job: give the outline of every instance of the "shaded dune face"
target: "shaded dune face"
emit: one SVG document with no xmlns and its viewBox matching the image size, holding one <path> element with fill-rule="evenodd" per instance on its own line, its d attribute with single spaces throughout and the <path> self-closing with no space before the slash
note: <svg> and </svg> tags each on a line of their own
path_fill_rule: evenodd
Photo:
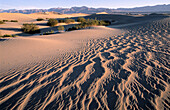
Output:
<svg viewBox="0 0 170 110">
<path fill-rule="evenodd" d="M 119 28 L 127 31 L 123 34 L 105 38 L 95 39 L 89 40 L 86 44 L 83 49 L 69 53 L 65 54 L 58 60 L 48 61 L 32 67 L 24 68 L 22 70 L 10 71 L 9 75 L 0 78 L 0 110 L 11 109 L 37 109 L 41 110 L 44 109 L 48 110 L 57 109 L 109 109 L 119 109 L 124 110 L 129 109 L 141 109 L 148 110 L 146 109 L 159 110 L 170 108 L 169 101 L 170 103 L 169 96 L 170 89 L 169 85 L 170 79 L 170 47 L 170 40 L 169 33 L 170 18 L 166 18 L 161 20 L 149 21 L 139 25 L 126 26 Z"/>
</svg>

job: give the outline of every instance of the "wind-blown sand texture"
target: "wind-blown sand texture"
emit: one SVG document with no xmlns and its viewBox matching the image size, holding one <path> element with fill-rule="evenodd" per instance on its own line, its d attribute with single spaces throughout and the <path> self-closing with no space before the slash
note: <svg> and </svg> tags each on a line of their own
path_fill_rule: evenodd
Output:
<svg viewBox="0 0 170 110">
<path fill-rule="evenodd" d="M 170 109 L 170 83 L 170 38 L 169 34 L 170 17 L 161 17 L 155 18 L 144 21 L 145 22 L 134 23 L 130 25 L 112 26 L 112 28 L 102 27 L 95 27 L 91 29 L 87 29 L 63 33 L 61 34 L 45 36 L 23 37 L 14 38 L 5 40 L 1 39 L 0 44 L 1 55 L 0 60 L 0 74 L 1 72 L 0 81 L 0 110 L 11 109 L 25 110 L 29 109 L 50 110 L 56 109 L 60 110 L 65 109 L 82 109 L 86 110 L 101 109 L 109 109 L 113 110 L 118 109 L 122 110 L 141 109 L 145 110 L 149 109 L 154 110 Z"/>
</svg>

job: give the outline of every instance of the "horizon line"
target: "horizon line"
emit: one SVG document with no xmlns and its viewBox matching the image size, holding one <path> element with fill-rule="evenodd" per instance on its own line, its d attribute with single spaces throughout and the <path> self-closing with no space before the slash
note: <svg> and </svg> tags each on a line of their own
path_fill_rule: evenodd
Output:
<svg viewBox="0 0 170 110">
<path fill-rule="evenodd" d="M 13 9 L 18 10 L 25 10 L 38 9 L 48 9 L 46 10 L 53 8 L 67 8 L 78 7 L 82 7 L 95 8 L 104 8 L 113 9 L 126 8 L 138 8 L 143 7 L 152 6 L 165 5 L 170 5 L 170 4 L 157 4 L 155 5 L 146 5 L 142 6 L 128 7 L 121 7 L 117 8 L 105 7 L 97 7 L 87 6 L 83 5 L 85 6 L 81 5 L 83 6 L 79 6 L 65 7 L 55 7 L 41 8 L 37 8 L 39 7 L 35 8 L 34 7 L 32 8 L 24 8 L 26 9 L 23 8 L 19 9 L 15 8 L 3 9 L 0 8 L 0 10 L 15 10 Z"/>
</svg>

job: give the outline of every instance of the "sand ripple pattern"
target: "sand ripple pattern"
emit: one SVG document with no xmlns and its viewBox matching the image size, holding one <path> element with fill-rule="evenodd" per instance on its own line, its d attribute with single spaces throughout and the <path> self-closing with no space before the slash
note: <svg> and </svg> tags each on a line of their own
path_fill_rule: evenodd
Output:
<svg viewBox="0 0 170 110">
<path fill-rule="evenodd" d="M 78 109 L 91 110 L 95 109 L 112 110 L 118 109 L 123 110 L 141 109 L 145 110 L 150 109 L 161 110 L 170 108 L 170 55 L 170 38 L 169 34 L 170 18 L 146 22 L 143 24 L 121 27 L 127 32 L 121 35 L 98 39 L 94 39 L 87 42 L 86 46 L 79 51 L 73 52 L 70 54 L 64 54 L 60 59 L 49 62 L 45 62 L 30 68 L 24 68 L 23 70 L 13 71 L 8 75 L 0 78 L 0 110 L 13 109 L 24 110 L 31 110 L 35 109 L 40 110 L 51 110 L 56 109 L 60 110 L 67 109 L 73 110 Z"/>
</svg>

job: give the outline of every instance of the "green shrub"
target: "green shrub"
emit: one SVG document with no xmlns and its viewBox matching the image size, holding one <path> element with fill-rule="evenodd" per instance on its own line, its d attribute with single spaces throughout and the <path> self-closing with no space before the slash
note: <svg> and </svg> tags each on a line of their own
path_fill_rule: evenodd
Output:
<svg viewBox="0 0 170 110">
<path fill-rule="evenodd" d="M 74 19 L 68 19 L 68 18 L 63 21 L 68 24 L 72 22 L 76 22 L 75 21 Z"/>
<path fill-rule="evenodd" d="M 87 28 L 86 27 L 99 25 L 99 22 L 101 21 L 94 19 L 96 20 L 92 19 L 88 19 L 84 22 L 81 22 L 80 26 L 83 28 Z"/>
<path fill-rule="evenodd" d="M 54 34 L 54 30 L 50 30 L 52 31 L 44 32 L 43 33 L 42 35 L 47 35 Z"/>
<path fill-rule="evenodd" d="M 9 22 L 9 20 L 3 20 L 3 22 Z"/>
<path fill-rule="evenodd" d="M 0 37 L 4 38 L 5 37 L 16 37 L 16 35 L 10 35 L 6 34 L 2 36 L 0 36 Z"/>
<path fill-rule="evenodd" d="M 82 20 L 81 23 L 70 28 L 69 27 L 67 31 L 69 31 L 81 29 L 93 26 L 102 25 L 109 25 L 112 23 L 110 21 L 106 21 L 94 19 L 89 19 L 85 20 L 87 19 L 83 20 L 81 17 Z M 80 20 L 80 19 L 79 18 L 79 20 Z"/>
<path fill-rule="evenodd" d="M 111 25 L 111 21 L 107 20 L 104 20 L 104 25 L 109 26 L 107 25 Z M 115 22 L 113 19 L 112 22 Z"/>
<path fill-rule="evenodd" d="M 98 25 L 105 26 L 107 26 L 111 24 L 111 22 L 110 21 L 106 21 L 100 20 Z"/>
<path fill-rule="evenodd" d="M 2 21 L 0 21 L 0 24 L 4 24 L 4 22 Z"/>
<path fill-rule="evenodd" d="M 76 20 L 79 22 L 86 22 L 86 19 L 82 17 L 80 17 Z"/>
<path fill-rule="evenodd" d="M 77 30 L 77 28 L 75 26 L 71 28 L 67 28 L 69 29 L 66 31 L 70 31 Z"/>
<path fill-rule="evenodd" d="M 57 21 L 60 23 L 64 23 L 64 21 L 65 20 L 61 19 Z"/>
<path fill-rule="evenodd" d="M 6 34 L 4 35 L 2 36 L 4 37 L 11 37 L 11 35 Z"/>
<path fill-rule="evenodd" d="M 41 18 L 39 18 L 35 20 L 39 21 L 43 21 L 45 19 Z"/>
<path fill-rule="evenodd" d="M 11 22 L 18 22 L 18 20 L 11 20 Z"/>
<path fill-rule="evenodd" d="M 58 31 L 64 31 L 65 27 L 64 29 L 64 26 L 59 26 L 58 29 Z"/>
<path fill-rule="evenodd" d="M 58 24 L 58 20 L 54 19 L 49 19 L 47 23 L 47 25 L 53 27 Z"/>
<path fill-rule="evenodd" d="M 23 24 L 22 28 L 21 28 L 23 32 L 33 34 L 41 32 L 40 31 L 39 27 L 35 24 L 31 23 L 32 24 L 25 23 L 27 24 Z"/>
</svg>

